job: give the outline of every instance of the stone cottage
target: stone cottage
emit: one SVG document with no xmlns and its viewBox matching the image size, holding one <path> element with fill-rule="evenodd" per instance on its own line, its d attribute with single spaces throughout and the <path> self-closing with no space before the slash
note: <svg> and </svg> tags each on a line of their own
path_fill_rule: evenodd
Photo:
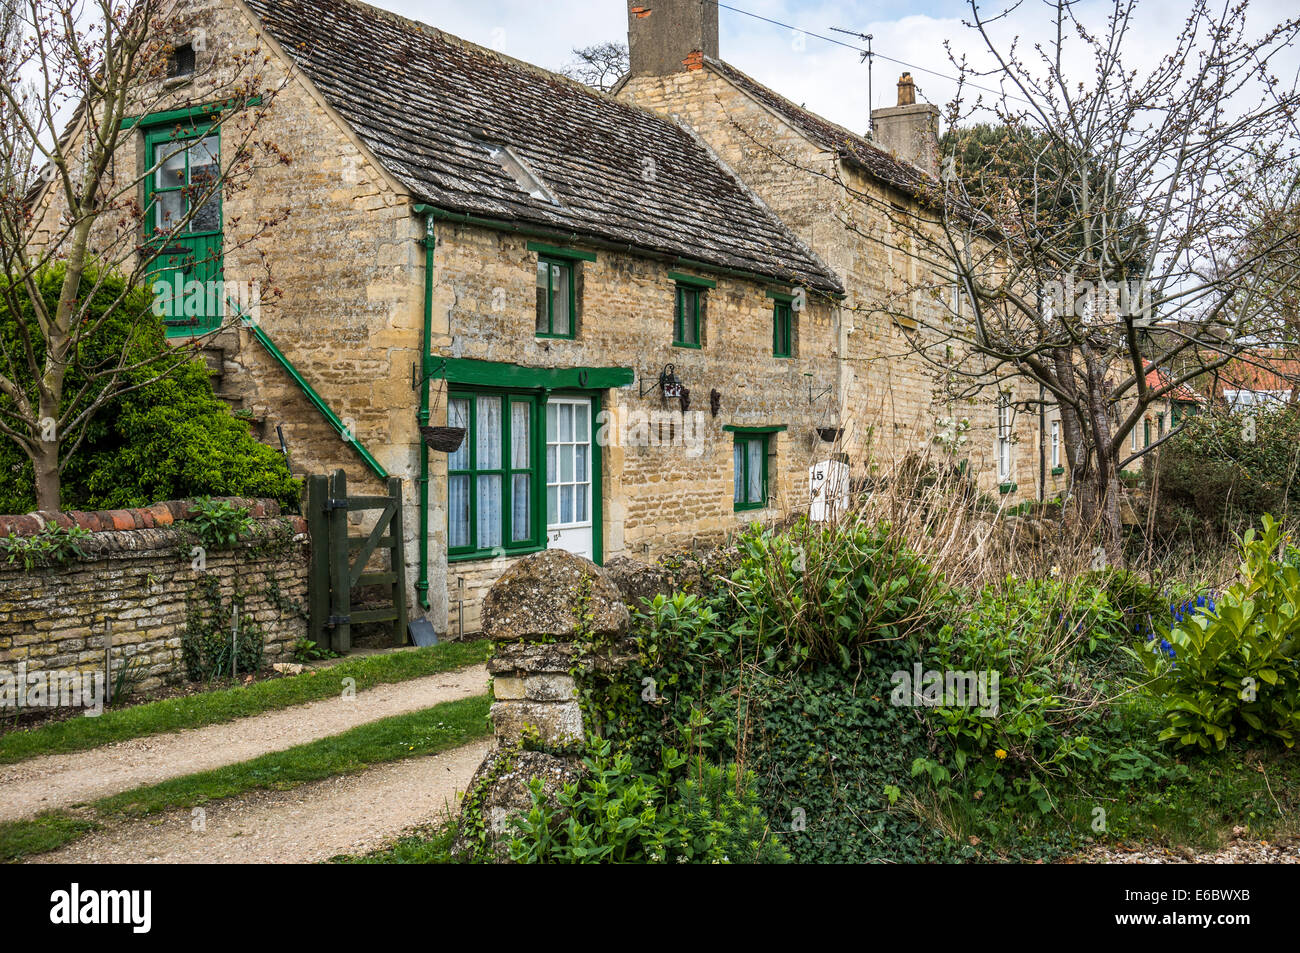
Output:
<svg viewBox="0 0 1300 953">
<path fill-rule="evenodd" d="M 298 475 L 345 467 L 356 492 L 374 492 L 388 474 L 403 479 L 412 606 L 442 631 L 474 631 L 482 593 L 515 558 L 547 548 L 563 548 L 602 561 L 622 552 L 639 556 L 714 543 L 753 519 L 775 517 L 807 506 L 810 465 L 828 458 L 841 425 L 839 275 L 694 131 L 649 110 L 353 0 L 195 0 L 188 4 L 164 96 L 131 120 L 120 168 L 144 170 L 139 200 L 148 210 L 145 241 L 166 241 L 156 288 L 203 280 L 255 284 L 270 259 L 278 294 L 261 296 L 255 322 L 212 313 L 177 317 L 169 332 L 184 340 L 200 333 L 221 392 L 269 436 L 282 432 Z M 168 212 L 226 146 L 204 90 L 256 62 L 267 95 L 240 104 L 280 158 L 253 168 L 250 188 L 208 200 L 182 235 L 167 226 Z M 464 428 L 466 438 L 453 453 L 433 451 L 420 437 L 426 424 Z M 45 214 L 58 215 L 59 195 L 43 196 Z"/>
<path fill-rule="evenodd" d="M 946 344 L 920 328 L 920 309 L 929 309 L 932 326 L 963 306 L 956 284 L 918 272 L 927 265 L 910 249 L 905 219 L 918 217 L 923 189 L 937 183 L 939 107 L 916 102 L 915 85 L 906 73 L 899 82 L 898 106 L 873 110 L 871 139 L 812 114 L 719 58 L 718 5 L 694 0 L 628 0 L 629 72 L 613 90 L 620 99 L 646 106 L 692 129 L 832 268 L 845 289 L 836 353 L 838 387 L 843 399 L 846 448 L 857 473 L 881 471 L 962 420 L 967 440 L 954 455 L 971 468 L 983 491 L 1016 501 L 1056 495 L 1064 486 L 1048 469 L 1037 387 L 1022 381 L 1004 381 L 976 401 L 948 397 L 935 362 L 922 359 L 921 351 L 942 352 Z"/>
</svg>

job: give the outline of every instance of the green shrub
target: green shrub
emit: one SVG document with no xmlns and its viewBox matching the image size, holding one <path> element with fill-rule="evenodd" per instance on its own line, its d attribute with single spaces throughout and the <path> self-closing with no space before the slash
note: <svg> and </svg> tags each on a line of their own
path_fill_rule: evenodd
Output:
<svg viewBox="0 0 1300 953">
<path fill-rule="evenodd" d="M 1289 747 L 1295 744 L 1300 722 L 1300 569 L 1287 558 L 1288 544 L 1278 524 L 1267 514 L 1262 520 L 1263 534 L 1248 530 L 1240 542 L 1243 560 L 1238 578 L 1213 604 L 1184 615 L 1171 626 L 1160 625 L 1146 650 L 1134 653 L 1144 664 L 1151 679 L 1149 690 L 1162 706 L 1165 725 L 1158 738 L 1206 750 L 1223 749 L 1232 738 L 1280 740 Z"/>
<path fill-rule="evenodd" d="M 740 632 L 771 659 L 786 658 L 795 665 L 812 660 L 848 666 L 869 657 L 873 646 L 905 639 L 923 631 L 944 595 L 943 583 L 888 525 L 856 522 L 820 526 L 805 519 L 780 534 L 756 526 L 737 540 L 742 560 L 732 579 Z"/>
<path fill-rule="evenodd" d="M 770 831 L 752 788 L 753 776 L 745 776 L 738 785 L 736 768 L 704 765 L 700 777 L 673 782 L 673 774 L 685 765 L 687 759 L 673 748 L 662 751 L 662 768 L 657 776 L 638 775 L 628 754 L 611 754 L 611 744 L 595 740 L 584 762 L 585 774 L 581 781 L 569 783 L 557 794 L 554 807 L 544 799 L 541 779 L 531 782 L 532 808 L 527 814 L 512 820 L 511 859 L 527 863 L 780 863 L 790 859 Z"/>
<path fill-rule="evenodd" d="M 1200 415 L 1187 420 L 1182 430 L 1159 451 L 1158 527 L 1164 534 L 1203 537 L 1208 533 L 1226 536 L 1244 524 L 1254 524 L 1264 513 L 1285 514 L 1300 494 L 1300 456 L 1300 413 L 1293 407 L 1265 405 L 1254 409 L 1250 416 L 1225 413 Z"/>
<path fill-rule="evenodd" d="M 142 506 L 162 500 L 187 499 L 206 494 L 276 499 L 288 507 L 296 507 L 300 488 L 289 472 L 282 454 L 254 439 L 248 428 L 213 393 L 205 362 L 196 358 L 152 383 L 150 379 L 175 362 L 176 351 L 166 342 L 162 320 L 153 314 L 148 289 L 127 289 L 123 277 L 90 268 L 83 278 L 81 293 L 92 296 L 92 313 L 106 315 L 96 333 L 83 340 L 66 373 L 64 409 L 85 407 L 102 393 L 103 384 L 91 378 L 126 351 L 130 367 L 118 381 L 123 392 L 109 399 L 89 422 L 83 438 L 63 463 L 62 504 L 65 509 L 111 509 Z M 34 477 L 30 460 L 14 442 L 4 439 L 0 445 L 0 513 L 25 513 L 35 507 Z M 66 266 L 58 262 L 42 270 L 35 279 L 48 308 L 55 308 Z M 18 322 L 6 311 L 0 315 L 0 353 L 21 354 Z M 31 392 L 35 391 L 24 361 L 12 361 L 6 370 Z M 0 395 L 0 414 L 12 403 L 8 396 Z M 24 292 L 18 294 L 31 314 Z"/>
<path fill-rule="evenodd" d="M 25 571 L 64 563 L 76 558 L 86 556 L 80 545 L 91 536 L 88 530 L 76 526 L 65 528 L 51 523 L 34 536 L 23 537 L 12 534 L 0 541 L 0 552 L 6 553 L 6 560 L 11 566 L 21 562 Z"/>
<path fill-rule="evenodd" d="M 913 785 L 909 769 L 917 753 L 927 750 L 931 730 L 920 710 L 889 704 L 890 674 L 916 656 L 899 642 L 884 642 L 854 667 L 808 661 L 794 666 L 789 658 L 746 641 L 747 619 L 726 595 L 711 601 L 680 592 L 649 601 L 634 617 L 633 636 L 639 654 L 622 673 L 586 672 L 579 680 L 584 715 L 615 753 L 625 755 L 634 772 L 644 776 L 662 772 L 664 748 L 684 750 L 691 765 L 740 763 L 752 775 L 757 804 L 780 832 L 781 842 L 797 862 L 842 862 L 949 859 L 963 850 L 888 795 Z M 676 768 L 669 781 L 678 785 L 693 778 L 684 768 Z"/>
<path fill-rule="evenodd" d="M 195 500 L 188 521 L 208 550 L 229 549 L 237 543 L 239 538 L 251 528 L 252 524 L 248 508 L 235 506 L 227 501 L 215 501 L 205 496 Z"/>
<path fill-rule="evenodd" d="M 992 706 L 938 707 L 928 709 L 952 748 L 952 763 L 957 771 L 968 771 L 972 783 L 981 789 L 1031 798 L 1041 811 L 1050 810 L 1047 779 L 1097 767 L 1098 753 L 1090 730 L 1104 703 L 1108 682 L 1118 685 L 1125 667 L 1121 646 L 1127 631 L 1123 615 L 1109 600 L 1104 590 L 1083 579 L 1069 580 L 1008 578 L 1005 582 L 983 588 L 964 620 L 937 631 L 928 667 L 945 672 L 973 672 L 991 683 L 996 675 L 996 700 Z"/>
</svg>

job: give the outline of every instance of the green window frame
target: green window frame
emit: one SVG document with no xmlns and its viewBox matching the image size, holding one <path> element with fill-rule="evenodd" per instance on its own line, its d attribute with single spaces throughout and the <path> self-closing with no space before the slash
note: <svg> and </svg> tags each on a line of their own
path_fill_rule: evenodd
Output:
<svg viewBox="0 0 1300 953">
<path fill-rule="evenodd" d="M 544 548 L 544 447 L 542 429 L 542 397 L 535 393 L 491 388 L 454 388 L 449 392 L 448 425 L 467 429 L 461 448 L 448 456 L 447 501 L 447 559 L 478 559 L 499 555 L 520 555 Z"/>
<path fill-rule="evenodd" d="M 576 271 L 572 260 L 539 254 L 537 266 L 537 299 L 535 335 L 540 338 L 573 339 L 576 334 L 577 297 L 576 292 Z"/>
<path fill-rule="evenodd" d="M 706 299 L 707 289 L 702 286 L 677 282 L 676 287 L 676 302 L 672 342 L 674 346 L 698 349 L 702 348 L 701 330 L 706 310 Z"/>
<path fill-rule="evenodd" d="M 773 356 L 779 358 L 789 358 L 793 357 L 794 333 L 794 323 L 792 302 L 776 300 L 773 307 Z"/>
<path fill-rule="evenodd" d="M 1144 419 L 1143 423 L 1144 443 L 1144 447 L 1150 446 L 1151 442 L 1151 422 L 1149 417 Z"/>
<path fill-rule="evenodd" d="M 733 511 L 765 509 L 768 504 L 768 465 L 769 433 L 746 433 L 736 432 L 734 436 L 733 455 Z"/>
</svg>

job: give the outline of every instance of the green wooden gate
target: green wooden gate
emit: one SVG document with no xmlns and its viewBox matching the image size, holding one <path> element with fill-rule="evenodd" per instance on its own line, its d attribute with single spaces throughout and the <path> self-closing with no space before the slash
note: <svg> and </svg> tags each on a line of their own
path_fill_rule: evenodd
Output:
<svg viewBox="0 0 1300 953">
<path fill-rule="evenodd" d="M 352 626 L 364 623 L 391 622 L 393 645 L 405 644 L 407 637 L 406 585 L 402 524 L 402 482 L 396 477 L 389 478 L 387 496 L 348 496 L 345 471 L 339 469 L 332 476 L 311 475 L 308 484 L 308 524 L 311 547 L 311 567 L 309 591 L 310 638 L 320 646 L 342 653 L 352 648 Z M 353 610 L 353 589 L 386 585 L 391 596 L 384 606 Z M 349 535 L 349 512 L 381 511 L 371 531 L 365 535 Z M 386 568 L 367 571 L 367 565 L 378 549 L 389 551 Z"/>
</svg>

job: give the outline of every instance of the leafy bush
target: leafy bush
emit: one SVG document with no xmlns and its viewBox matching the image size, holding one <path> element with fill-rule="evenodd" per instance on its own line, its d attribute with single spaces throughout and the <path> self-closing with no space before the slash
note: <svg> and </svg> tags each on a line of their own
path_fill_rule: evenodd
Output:
<svg viewBox="0 0 1300 953">
<path fill-rule="evenodd" d="M 125 350 L 131 366 L 118 381 L 124 391 L 109 400 L 88 424 L 83 440 L 63 463 L 62 503 L 65 508 L 108 509 L 142 506 L 165 499 L 184 499 L 206 494 L 275 498 L 290 508 L 298 504 L 299 486 L 289 473 L 282 454 L 254 439 L 248 428 L 213 393 L 204 361 L 191 360 L 157 381 L 148 381 L 175 361 L 175 350 L 166 342 L 162 320 L 152 313 L 147 289 L 127 289 L 123 277 L 90 268 L 83 279 L 81 293 L 92 296 L 93 315 L 107 314 L 97 332 L 83 341 L 66 374 L 65 407 L 84 407 L 101 393 L 103 385 L 90 379 L 93 371 L 104 368 Z M 34 476 L 29 458 L 10 440 L 0 442 L 0 512 L 23 513 L 35 508 Z M 57 262 L 38 273 L 37 283 L 49 309 L 55 308 L 66 266 Z M 7 354 L 22 354 L 17 322 L 6 312 L 0 315 L 0 340 Z M 7 368 L 31 393 L 35 391 L 24 361 Z M 0 395 L 0 413 L 12 400 Z"/>
<path fill-rule="evenodd" d="M 515 862 L 538 863 L 664 862 L 693 863 L 780 863 L 790 859 L 770 831 L 752 788 L 753 776 L 745 776 L 738 785 L 736 768 L 705 765 L 699 777 L 673 782 L 673 774 L 687 762 L 675 749 L 665 749 L 661 771 L 655 776 L 638 775 L 628 754 L 612 755 L 610 743 L 596 741 L 584 762 L 586 773 L 581 781 L 564 785 L 552 807 L 544 798 L 540 778 L 531 782 L 532 809 L 514 821 L 510 852 Z"/>
<path fill-rule="evenodd" d="M 777 533 L 756 527 L 737 540 L 743 561 L 732 577 L 741 634 L 766 653 L 769 659 L 788 658 L 794 665 L 810 661 L 832 662 L 847 668 L 855 661 L 869 658 L 873 645 L 904 639 L 923 631 L 944 595 L 943 583 L 887 524 L 872 525 L 862 521 L 821 527 L 804 519 L 785 532 Z"/>
<path fill-rule="evenodd" d="M 1178 614 L 1172 624 L 1158 628 L 1146 650 L 1133 653 L 1143 662 L 1152 681 L 1149 689 L 1161 704 L 1165 726 L 1158 738 L 1206 750 L 1223 749 L 1231 738 L 1274 738 L 1291 747 L 1300 728 L 1300 642 L 1300 570 L 1287 559 L 1287 542 L 1278 524 L 1267 514 L 1262 520 L 1263 534 L 1248 530 L 1240 542 L 1243 560 L 1238 578 L 1216 601 L 1193 608 L 1197 611 Z"/>
<path fill-rule="evenodd" d="M 233 547 L 241 536 L 252 527 L 249 508 L 236 506 L 226 501 L 215 501 L 206 496 L 195 500 L 188 521 L 208 550 L 227 549 Z"/>
<path fill-rule="evenodd" d="M 983 790 L 1030 798 L 1044 813 L 1051 808 L 1047 779 L 1096 768 L 1098 756 L 1090 729 L 1105 700 L 1108 681 L 1120 682 L 1123 656 L 1120 651 L 1126 630 L 1123 614 L 1112 604 L 1104 591 L 1085 580 L 1011 579 L 982 589 L 965 619 L 938 631 L 932 652 L 933 668 L 947 672 L 972 672 L 989 683 L 998 678 L 993 706 L 936 707 L 929 710 L 952 747 L 952 763 L 957 771 L 969 771 L 971 783 Z M 917 770 L 930 768 L 924 760 Z"/>
<path fill-rule="evenodd" d="M 1300 494 L 1300 412 L 1291 407 L 1266 405 L 1254 409 L 1249 417 L 1239 414 L 1205 414 L 1187 420 L 1184 429 L 1160 449 L 1158 526 L 1164 534 L 1204 536 L 1208 532 L 1223 536 L 1258 520 L 1264 513 L 1285 513 Z"/>
<path fill-rule="evenodd" d="M 65 528 L 50 523 L 35 536 L 21 537 L 13 534 L 0 540 L 0 552 L 7 554 L 7 562 L 11 565 L 21 562 L 25 571 L 65 563 L 76 557 L 86 556 L 80 544 L 91 536 L 87 530 L 76 526 Z"/>
</svg>

